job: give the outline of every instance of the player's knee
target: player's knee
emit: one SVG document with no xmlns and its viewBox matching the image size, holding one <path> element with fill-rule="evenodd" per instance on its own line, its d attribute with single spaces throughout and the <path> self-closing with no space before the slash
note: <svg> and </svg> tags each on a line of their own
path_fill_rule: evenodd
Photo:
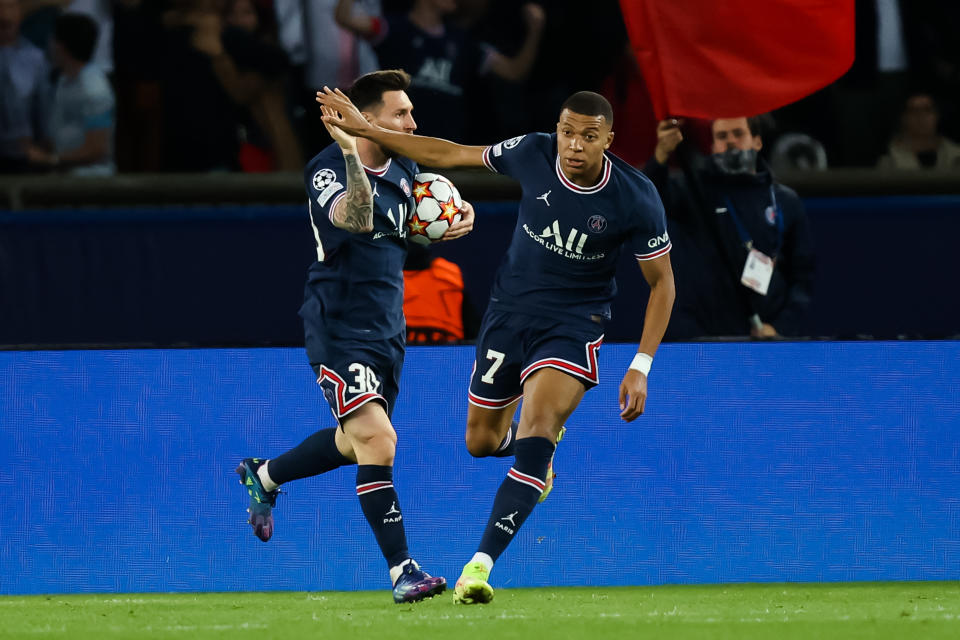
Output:
<svg viewBox="0 0 960 640">
<path fill-rule="evenodd" d="M 465 441 L 468 452 L 475 457 L 485 457 L 493 454 L 496 450 L 500 443 L 497 434 L 481 425 L 472 424 L 468 423 L 467 429 L 465 435 Z"/>
<path fill-rule="evenodd" d="M 396 432 L 390 426 L 379 426 L 371 428 L 358 429 L 351 433 L 351 442 L 359 460 L 363 459 L 373 464 L 392 465 L 395 454 L 397 438 Z"/>
</svg>

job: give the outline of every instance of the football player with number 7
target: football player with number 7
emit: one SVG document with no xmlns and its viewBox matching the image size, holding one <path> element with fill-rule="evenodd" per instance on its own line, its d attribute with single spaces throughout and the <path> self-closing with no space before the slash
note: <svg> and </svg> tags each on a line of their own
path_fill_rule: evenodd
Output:
<svg viewBox="0 0 960 640">
<path fill-rule="evenodd" d="M 477 342 L 476 360 L 470 386 L 466 438 L 467 448 L 473 456 L 514 456 L 515 462 L 499 489 L 477 552 L 464 568 L 455 588 L 455 601 L 466 604 L 490 602 L 494 592 L 488 581 L 493 564 L 515 536 L 524 521 L 553 488 L 553 454 L 566 422 L 587 391 L 598 383 L 598 352 L 616 289 L 614 279 L 618 256 L 625 244 L 634 255 L 651 289 L 638 352 L 620 382 L 620 417 L 629 423 L 643 413 L 647 394 L 647 376 L 669 320 L 675 296 L 664 210 L 656 189 L 644 175 L 608 151 L 613 138 L 611 105 L 600 94 L 576 92 L 562 105 L 555 133 L 532 133 L 489 146 L 467 146 L 436 138 L 400 134 L 366 120 L 342 91 L 323 88 L 316 100 L 325 106 L 324 121 L 430 167 L 483 166 L 516 179 L 523 187 L 518 220 L 507 254 L 498 271 Z M 519 424 L 513 421 L 515 403 L 523 399 Z"/>
<path fill-rule="evenodd" d="M 342 466 L 357 464 L 356 491 L 362 510 L 387 561 L 395 603 L 415 602 L 445 591 L 446 581 L 421 570 L 407 549 L 403 514 L 392 479 L 397 436 L 390 419 L 397 395 L 405 347 L 403 307 L 403 267 L 407 252 L 407 217 L 414 204 L 412 191 L 418 170 L 415 162 L 330 125 L 328 130 L 334 141 L 307 164 L 305 178 L 311 227 L 317 246 L 317 260 L 310 266 L 301 315 L 304 321 L 307 356 L 339 426 L 316 432 L 292 450 L 271 459 L 245 458 L 236 469 L 249 494 L 249 521 L 257 537 L 266 542 L 274 533 L 273 511 L 281 484 L 324 473 Z M 362 75 L 349 90 L 364 117 L 381 127 L 409 136 L 416 128 L 407 89 L 411 77 L 401 70 L 385 70 Z M 441 240 L 460 238 L 473 228 L 473 207 L 463 201 L 459 221 L 452 223 Z"/>
</svg>

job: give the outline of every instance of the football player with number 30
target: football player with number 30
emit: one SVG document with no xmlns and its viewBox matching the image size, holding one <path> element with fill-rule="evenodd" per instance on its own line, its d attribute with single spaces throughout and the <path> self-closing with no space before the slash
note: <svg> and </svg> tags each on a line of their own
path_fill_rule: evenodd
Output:
<svg viewBox="0 0 960 640">
<path fill-rule="evenodd" d="M 476 360 L 470 387 L 466 436 L 467 448 L 473 456 L 515 456 L 515 462 L 500 487 L 478 550 L 457 581 L 454 600 L 465 604 L 490 602 L 494 592 L 487 580 L 492 567 L 536 505 L 553 489 L 552 457 L 567 420 L 587 391 L 598 383 L 597 355 L 616 289 L 614 279 L 618 257 L 624 244 L 632 251 L 651 289 L 638 352 L 620 384 L 620 416 L 629 423 L 644 412 L 650 367 L 669 320 L 675 296 L 664 210 L 656 189 L 644 175 L 608 151 L 613 138 L 611 105 L 600 94 L 576 92 L 563 103 L 555 133 L 519 136 L 491 146 L 467 146 L 436 138 L 400 134 L 366 120 L 344 93 L 324 87 L 316 99 L 325 106 L 324 121 L 430 167 L 483 166 L 516 179 L 523 186 L 518 221 L 505 258 L 497 275 L 478 338 Z M 523 398 L 519 424 L 513 421 L 515 403 Z"/>
<path fill-rule="evenodd" d="M 415 602 L 442 592 L 447 587 L 443 577 L 433 577 L 421 570 L 408 551 L 402 512 L 392 478 L 397 436 L 390 419 L 397 395 L 405 347 L 403 308 L 403 268 L 407 251 L 407 216 L 413 205 L 412 190 L 417 164 L 365 139 L 359 139 L 332 125 L 326 126 L 334 141 L 307 164 L 305 178 L 311 225 L 317 248 L 317 259 L 310 268 L 301 315 L 304 321 L 306 350 L 314 372 L 339 426 L 316 432 L 292 450 L 272 459 L 246 458 L 236 469 L 249 494 L 250 523 L 259 539 L 269 541 L 274 527 L 272 511 L 282 483 L 321 474 L 344 465 L 357 464 L 356 491 L 362 510 L 388 563 L 395 603 Z M 352 86 L 349 94 L 359 109 L 358 114 L 380 128 L 409 136 L 416 128 L 407 92 L 411 77 L 401 70 L 384 70 L 363 75 Z M 444 240 L 459 238 L 473 229 L 473 208 L 464 201 L 460 209 L 461 219 L 445 231 Z"/>
</svg>

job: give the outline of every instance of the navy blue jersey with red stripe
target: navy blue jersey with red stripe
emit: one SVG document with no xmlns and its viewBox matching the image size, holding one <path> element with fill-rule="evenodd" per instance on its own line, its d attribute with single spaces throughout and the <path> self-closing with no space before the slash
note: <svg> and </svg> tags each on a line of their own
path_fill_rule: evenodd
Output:
<svg viewBox="0 0 960 640">
<path fill-rule="evenodd" d="M 610 304 L 616 293 L 615 272 L 621 249 L 625 244 L 638 260 L 650 260 L 669 253 L 671 245 L 666 229 L 664 208 L 653 184 L 640 172 L 612 154 L 605 153 L 599 182 L 591 187 L 581 187 L 571 182 L 561 171 L 555 134 L 536 133 L 510 139 L 486 148 L 482 157 L 487 168 L 518 180 L 522 188 L 519 216 L 510 246 L 497 274 L 491 295 L 491 307 L 542 315 L 570 313 L 583 317 L 594 315 L 610 318 Z"/>
<path fill-rule="evenodd" d="M 299 315 L 328 335 L 372 339 L 390 338 L 404 331 L 403 302 L 403 266 L 406 256 L 406 217 L 412 205 L 411 187 L 418 170 L 416 164 L 407 158 L 395 157 L 378 170 L 365 167 L 374 195 L 373 231 L 368 233 L 352 233 L 334 226 L 330 216 L 335 204 L 346 196 L 345 162 L 339 146 L 331 143 L 308 163 L 304 174 L 311 224 L 317 247 L 317 260 L 309 269 L 304 302 Z"/>
</svg>

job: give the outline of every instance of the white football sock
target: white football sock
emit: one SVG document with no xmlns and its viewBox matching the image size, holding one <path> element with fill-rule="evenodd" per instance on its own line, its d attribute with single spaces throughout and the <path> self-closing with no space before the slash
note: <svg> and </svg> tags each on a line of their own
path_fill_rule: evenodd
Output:
<svg viewBox="0 0 960 640">
<path fill-rule="evenodd" d="M 272 480 L 269 475 L 268 468 L 269 461 L 265 461 L 257 470 L 257 474 L 263 486 L 266 491 L 273 491 L 277 489 L 279 485 Z"/>
<path fill-rule="evenodd" d="M 490 555 L 480 552 L 476 552 L 470 562 L 480 562 L 486 568 L 488 572 L 492 570 L 494 563 L 494 561 Z"/>
<path fill-rule="evenodd" d="M 396 584 L 397 580 L 403 572 L 403 568 L 409 563 L 413 563 L 415 568 L 419 568 L 416 562 L 409 558 L 400 564 L 390 568 L 389 572 L 392 586 Z"/>
</svg>

